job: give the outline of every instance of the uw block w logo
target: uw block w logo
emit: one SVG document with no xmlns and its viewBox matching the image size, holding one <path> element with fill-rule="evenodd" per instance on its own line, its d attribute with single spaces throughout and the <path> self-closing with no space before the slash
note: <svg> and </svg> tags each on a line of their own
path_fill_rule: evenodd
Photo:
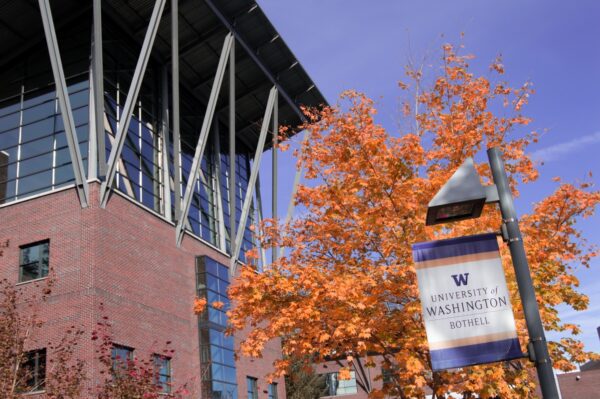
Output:
<svg viewBox="0 0 600 399">
<path fill-rule="evenodd" d="M 469 273 L 465 273 L 463 274 L 451 275 L 456 285 L 456 286 L 467 285 L 468 283 L 468 279 Z"/>
</svg>

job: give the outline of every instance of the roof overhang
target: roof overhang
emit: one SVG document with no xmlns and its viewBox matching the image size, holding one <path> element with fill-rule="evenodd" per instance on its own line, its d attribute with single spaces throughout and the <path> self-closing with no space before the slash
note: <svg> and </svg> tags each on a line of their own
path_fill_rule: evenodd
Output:
<svg viewBox="0 0 600 399">
<path fill-rule="evenodd" d="M 256 146 L 270 88 L 275 84 L 280 92 L 279 115 L 280 124 L 295 128 L 303 122 L 300 106 L 318 106 L 326 104 L 326 100 L 260 8 L 255 2 L 246 0 L 179 0 L 180 82 L 182 91 L 204 103 L 208 100 L 224 37 L 229 31 L 233 31 L 236 38 L 236 135 L 252 149 Z M 37 48 L 42 48 L 45 41 L 37 0 L 5 0 L 0 2 L 0 51 L 4 56 L 0 63 L 0 75 L 19 55 Z M 103 20 L 119 26 L 132 42 L 141 46 L 154 4 L 154 0 L 102 0 Z M 91 3 L 78 0 L 63 0 L 51 3 L 59 42 L 61 29 L 83 18 L 88 18 L 91 26 Z M 152 59 L 159 63 L 169 64 L 171 60 L 170 7 L 167 3 L 152 52 Z M 224 125 L 228 125 L 228 101 L 226 93 L 221 93 L 216 116 Z M 267 139 L 267 149 L 272 141 Z"/>
</svg>

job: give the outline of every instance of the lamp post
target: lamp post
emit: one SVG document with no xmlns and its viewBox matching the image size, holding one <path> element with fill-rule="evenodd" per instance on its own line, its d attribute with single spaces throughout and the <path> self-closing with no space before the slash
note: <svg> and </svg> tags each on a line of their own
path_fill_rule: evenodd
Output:
<svg viewBox="0 0 600 399">
<path fill-rule="evenodd" d="M 554 375 L 531 276 L 515 209 L 500 149 L 496 147 L 487 150 L 494 185 L 485 187 L 481 185 L 480 181 L 471 158 L 467 159 L 444 186 L 439 191 L 429 204 L 427 214 L 426 225 L 430 225 L 479 217 L 485 203 L 499 202 L 503 223 L 503 233 L 508 243 L 523 308 L 530 341 L 528 348 L 530 357 L 535 363 L 543 397 L 547 399 L 559 399 L 560 395 Z"/>
</svg>

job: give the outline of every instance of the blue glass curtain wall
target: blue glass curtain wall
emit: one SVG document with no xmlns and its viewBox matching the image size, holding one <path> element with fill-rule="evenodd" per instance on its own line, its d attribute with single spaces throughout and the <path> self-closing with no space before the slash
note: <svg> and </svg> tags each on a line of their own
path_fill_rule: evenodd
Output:
<svg viewBox="0 0 600 399">
<path fill-rule="evenodd" d="M 123 193 L 152 210 L 162 213 L 163 196 L 162 165 L 160 158 L 163 147 L 157 127 L 159 119 L 143 108 L 144 104 L 140 100 L 136 107 L 126 135 L 121 157 L 118 161 L 115 182 L 115 187 Z M 119 85 L 105 80 L 105 111 L 106 115 L 105 124 L 105 138 L 106 158 L 108 159 L 117 131 L 126 94 L 119 90 Z"/>
<path fill-rule="evenodd" d="M 229 273 L 227 267 L 206 256 L 196 258 L 197 286 L 197 296 L 208 301 L 207 309 L 199 316 L 200 346 L 202 393 L 202 397 L 218 399 L 237 399 L 238 396 L 234 355 L 234 344 L 233 337 L 226 335 L 224 331 L 227 325 L 227 317 L 225 312 L 229 309 L 230 303 L 226 293 L 229 285 Z M 224 307 L 218 308 L 213 306 L 213 302 L 221 302 Z"/>
<path fill-rule="evenodd" d="M 132 119 L 128 129 L 121 157 L 118 161 L 115 188 L 129 197 L 158 213 L 175 219 L 175 173 L 179 173 L 181 183 L 180 192 L 182 196 L 187 185 L 199 133 L 207 106 L 182 87 L 180 100 L 180 136 L 181 154 L 175 154 L 171 129 L 167 132 L 169 146 L 164 146 L 162 127 L 164 109 L 171 113 L 170 77 L 167 76 L 167 93 L 163 93 L 164 66 L 151 61 L 147 67 Z M 236 188 L 235 197 L 229 193 L 229 162 L 227 137 L 220 137 L 220 154 L 216 153 L 215 138 L 219 131 L 228 132 L 227 127 L 222 125 L 219 115 L 215 115 L 210 133 L 201 162 L 201 175 L 193 185 L 193 192 L 186 227 L 192 234 L 219 248 L 222 241 L 226 243 L 224 250 L 230 252 L 229 200 L 234 197 L 236 206 L 236 220 L 239 224 L 243 201 L 246 193 L 250 174 L 250 151 L 240 142 L 236 142 Z M 138 50 L 115 28 L 108 23 L 104 30 L 105 39 L 111 44 L 104 47 L 106 158 L 110 153 L 137 60 Z M 252 215 L 247 221 L 242 248 L 240 252 L 240 260 L 245 261 L 245 252 L 253 247 L 253 235 L 249 228 L 254 222 Z M 221 202 L 225 228 L 224 240 L 220 238 L 217 186 L 220 182 Z M 163 152 L 168 154 L 169 182 L 164 181 Z M 171 200 L 166 202 L 164 186 L 169 183 Z M 174 171 L 175 156 L 179 157 L 180 171 Z M 161 104 L 166 97 L 169 104 Z M 164 209 L 170 201 L 170 209 Z"/>
<path fill-rule="evenodd" d="M 19 94 L 0 100 L 0 204 L 14 201 L 47 191 L 53 190 L 75 182 L 62 118 L 53 84 L 38 88 L 28 88 L 26 78 Z M 68 90 L 85 170 L 87 169 L 88 149 L 89 98 L 88 75 L 84 74 L 68 79 Z"/>
<path fill-rule="evenodd" d="M 162 168 L 162 152 L 166 148 L 159 133 L 160 115 L 153 115 L 150 110 L 158 107 L 148 107 L 140 101 L 132 118 L 127 134 L 121 157 L 117 166 L 115 186 L 119 191 L 158 213 L 165 214 L 164 203 L 164 186 Z M 229 155 L 224 153 L 217 154 L 212 140 L 208 141 L 201 164 L 201 175 L 195 183 L 188 219 L 188 226 L 195 235 L 214 245 L 218 245 L 219 240 L 217 196 L 216 186 L 219 180 L 221 186 L 222 206 L 226 231 L 226 250 L 230 252 L 229 221 Z M 126 93 L 119 89 L 119 84 L 105 80 L 106 93 L 105 100 L 106 157 L 108 158 L 117 130 Z M 240 220 L 243 201 L 246 194 L 250 172 L 250 159 L 246 152 L 236 153 L 236 188 L 235 192 L 236 222 Z M 180 160 L 182 189 L 186 188 L 195 150 L 195 145 L 182 138 Z M 254 218 L 249 218 L 244 234 L 240 260 L 245 261 L 245 252 L 253 247 L 253 236 L 249 227 L 254 223 Z M 173 187 L 174 159 L 172 137 L 170 137 L 168 150 L 169 156 L 170 187 Z M 171 188 L 171 209 L 166 211 L 174 215 L 175 195 Z M 220 159 L 220 171 L 216 166 Z M 216 172 L 220 172 L 218 180 Z"/>
<path fill-rule="evenodd" d="M 45 192 L 49 192 L 74 183 L 74 176 L 61 114 L 56 95 L 53 75 L 47 46 L 43 36 L 32 38 L 23 49 L 1 55 L 0 61 L 0 204 L 6 204 Z M 81 18 L 71 23 L 56 26 L 56 34 L 59 40 L 63 66 L 84 168 L 87 170 L 89 122 L 89 91 L 90 25 L 83 20 L 92 15 L 83 11 Z M 42 30 L 42 22 L 39 18 L 39 29 Z"/>
<path fill-rule="evenodd" d="M 73 184 L 75 179 L 45 43 L 40 42 L 39 46 L 0 68 L 0 192 L 0 205 L 23 199 Z M 168 130 L 169 146 L 163 142 L 163 121 L 171 110 L 170 79 L 167 75 L 167 93 L 163 93 L 163 71 L 169 67 L 152 60 L 147 67 L 120 158 L 117 162 L 114 188 L 150 210 L 174 220 L 174 177 L 177 172 L 181 178 L 181 187 L 176 188 L 182 193 L 187 184 L 197 139 L 204 116 L 206 104 L 185 87 L 181 87 L 181 154 L 174 154 L 172 131 Z M 193 234 L 212 244 L 230 253 L 231 245 L 229 219 L 230 201 L 234 200 L 238 224 L 249 178 L 252 149 L 246 148 L 240 140 L 236 141 L 236 193 L 229 193 L 229 175 L 228 134 L 220 137 L 220 155 L 216 150 L 215 134 L 228 131 L 224 115 L 220 110 L 215 116 L 201 165 L 202 175 L 193 185 L 194 191 L 186 227 Z M 91 53 L 89 20 L 83 18 L 57 32 L 84 169 L 88 171 L 89 148 L 90 130 L 90 67 Z M 139 46 L 108 19 L 103 27 L 104 47 L 103 57 L 105 109 L 104 124 L 105 156 L 108 160 L 139 54 Z M 251 212 L 245 228 L 240 260 L 245 261 L 245 252 L 253 247 L 253 235 L 249 228 L 255 221 Z M 163 162 L 165 152 L 168 159 L 169 178 L 166 182 Z M 174 171 L 174 156 L 179 156 L 181 170 Z M 170 189 L 170 202 L 166 191 L 167 182 Z M 223 204 L 218 204 L 218 190 Z M 165 97 L 169 103 L 161 104 Z"/>
</svg>

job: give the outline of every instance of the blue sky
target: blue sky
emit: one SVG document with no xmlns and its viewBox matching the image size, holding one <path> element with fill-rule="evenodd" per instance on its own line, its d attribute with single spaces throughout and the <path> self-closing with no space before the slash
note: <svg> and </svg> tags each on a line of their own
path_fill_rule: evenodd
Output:
<svg viewBox="0 0 600 399">
<path fill-rule="evenodd" d="M 489 64 L 498 54 L 502 54 L 507 73 L 505 77 L 514 87 L 530 79 L 536 91 L 524 113 L 533 118 L 532 129 L 544 133 L 538 145 L 531 147 L 532 155 L 543 164 L 539 181 L 524 188 L 516 203 L 520 213 L 530 212 L 532 204 L 552 192 L 556 186 L 551 177 L 560 176 L 567 181 L 583 180 L 591 170 L 596 181 L 600 178 L 600 89 L 600 23 L 600 2 L 588 0 L 574 2 L 564 1 L 493 1 L 315 0 L 258 0 L 259 4 L 329 102 L 334 104 L 341 90 L 352 89 L 362 91 L 377 101 L 380 122 L 391 132 L 397 133 L 400 92 L 396 83 L 404 78 L 404 67 L 410 57 L 417 63 L 437 64 L 441 43 L 461 43 L 460 32 L 466 33 L 462 42 L 466 47 L 466 52 L 477 55 L 471 63 L 475 72 L 486 75 Z M 600 325 L 600 260 L 595 259 L 590 270 L 578 270 L 582 290 L 591 297 L 589 309 L 583 312 L 562 311 L 563 320 L 580 324 L 584 329 L 583 339 L 588 349 L 600 352 L 600 342 L 595 328 Z M 600 215 L 579 223 L 587 240 L 600 244 Z M 280 179 L 282 191 L 280 212 L 283 216 L 290 161 L 284 159 Z M 270 198 L 270 193 L 265 193 L 263 198 Z M 269 184 L 265 178 L 263 189 Z"/>
</svg>

